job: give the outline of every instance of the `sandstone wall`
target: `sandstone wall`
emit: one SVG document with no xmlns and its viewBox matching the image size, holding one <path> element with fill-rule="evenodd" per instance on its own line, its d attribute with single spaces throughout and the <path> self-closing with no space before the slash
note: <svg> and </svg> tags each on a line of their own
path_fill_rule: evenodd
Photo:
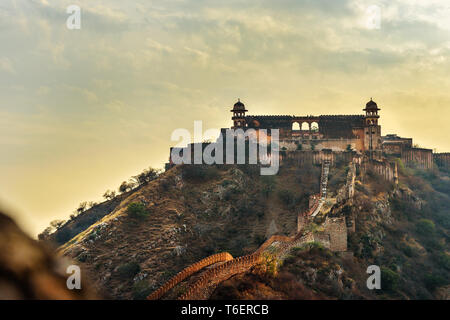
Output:
<svg viewBox="0 0 450 320">
<path fill-rule="evenodd" d="M 289 252 L 292 248 L 315 240 L 314 236 L 304 236 L 299 234 L 294 237 L 290 237 L 275 235 L 269 239 L 256 251 L 252 254 L 234 259 L 223 264 L 213 267 L 205 272 L 183 295 L 179 297 L 179 300 L 200 300 L 207 299 L 218 284 L 223 281 L 237 274 L 249 271 L 253 267 L 263 262 L 262 252 L 274 243 L 278 244 L 277 248 L 278 256 L 283 256 Z"/>
<path fill-rule="evenodd" d="M 431 149 L 411 148 L 412 149 L 407 149 L 402 152 L 401 157 L 402 161 L 408 166 L 416 166 L 422 169 L 433 169 L 433 154 Z"/>
<path fill-rule="evenodd" d="M 327 218 L 324 224 L 324 234 L 329 236 L 329 242 L 330 244 L 329 249 L 334 252 L 340 252 L 347 251 L 347 229 L 345 217 L 331 218 Z"/>
<path fill-rule="evenodd" d="M 449 169 L 450 167 L 450 153 L 436 153 L 433 155 L 434 159 L 434 160 L 438 166 L 442 168 Z"/>
<path fill-rule="evenodd" d="M 206 267 L 216 263 L 230 261 L 234 258 L 227 252 L 223 252 L 208 257 L 197 262 L 189 266 L 181 271 L 169 280 L 162 286 L 157 290 L 151 294 L 146 298 L 149 300 L 155 300 L 159 299 L 163 296 L 170 290 L 179 283 L 193 274 Z"/>
<path fill-rule="evenodd" d="M 373 160 L 367 160 L 363 161 L 362 165 L 362 169 L 366 172 L 369 170 L 373 171 L 382 177 L 385 181 L 395 182 L 397 178 L 397 170 L 396 168 L 397 164 L 395 163 L 390 163 L 386 161 L 381 161 L 371 159 Z"/>
<path fill-rule="evenodd" d="M 321 164 L 325 160 L 329 160 L 333 166 L 337 162 L 342 162 L 347 163 L 351 162 L 354 156 L 354 152 L 350 151 L 336 152 L 331 152 L 327 149 L 320 151 L 300 151 L 302 150 L 282 152 L 281 155 L 281 161 L 291 161 L 294 165 L 303 166 L 307 164 Z"/>
<path fill-rule="evenodd" d="M 213 288 L 218 284 L 236 274 L 246 272 L 261 261 L 261 256 L 257 253 L 246 256 L 240 257 L 209 269 L 191 286 L 188 289 L 178 300 L 204 300 L 208 298 Z"/>
<path fill-rule="evenodd" d="M 180 300 L 200 300 L 207 299 L 218 284 L 237 274 L 246 272 L 255 266 L 263 262 L 263 253 L 270 245 L 276 245 L 279 258 L 287 254 L 293 248 L 309 242 L 319 242 L 325 247 L 333 251 L 345 251 L 347 247 L 347 235 L 345 223 L 345 218 L 334 218 L 327 219 L 324 225 L 324 232 L 320 233 L 309 233 L 305 235 L 299 233 L 294 237 L 275 235 L 263 243 L 260 248 L 252 254 L 227 261 L 221 264 L 215 265 L 208 269 L 189 287 L 185 293 L 178 298 Z M 222 253 L 207 258 L 185 269 L 176 276 L 171 279 L 163 286 L 148 297 L 148 299 L 158 299 L 177 284 L 190 275 L 209 265 L 214 264 L 214 261 L 220 262 L 228 259 L 232 256 L 226 253 Z"/>
</svg>

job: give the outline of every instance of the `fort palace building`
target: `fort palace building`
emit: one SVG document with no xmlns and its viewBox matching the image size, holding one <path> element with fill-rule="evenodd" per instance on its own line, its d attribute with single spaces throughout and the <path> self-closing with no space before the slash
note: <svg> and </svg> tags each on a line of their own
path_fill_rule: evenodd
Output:
<svg viewBox="0 0 450 320">
<path fill-rule="evenodd" d="M 432 169 L 434 165 L 449 169 L 450 163 L 450 153 L 435 153 L 430 149 L 414 147 L 412 138 L 403 138 L 393 134 L 382 135 L 380 123 L 380 109 L 376 102 L 371 99 L 362 108 L 363 113 L 352 115 L 253 115 L 249 114 L 245 104 L 239 100 L 231 107 L 232 119 L 232 130 L 242 129 L 244 132 L 251 128 L 258 134 L 264 128 L 270 136 L 271 129 L 279 129 L 279 148 L 282 160 L 287 159 L 295 160 L 300 164 L 308 160 L 319 164 L 326 156 L 332 159 L 350 160 L 356 156 L 362 159 L 369 159 L 374 163 L 384 163 L 383 167 L 387 167 L 387 161 L 393 164 L 393 159 L 398 158 L 407 166 L 422 169 Z M 221 130 L 223 136 L 227 128 Z M 203 148 L 210 143 L 202 143 Z M 172 166 L 172 158 L 167 165 Z"/>
<path fill-rule="evenodd" d="M 247 111 L 244 104 L 240 101 L 234 104 L 232 111 L 233 130 L 239 128 L 268 129 L 280 129 L 280 148 L 290 151 L 297 150 L 314 150 L 319 151 L 323 149 L 330 149 L 333 151 L 348 151 L 353 150 L 359 153 L 381 151 L 382 147 L 381 127 L 378 123 L 380 109 L 374 101 L 370 100 L 366 105 L 364 109 L 365 115 L 338 115 L 300 116 L 278 115 L 261 116 L 246 115 Z"/>
</svg>

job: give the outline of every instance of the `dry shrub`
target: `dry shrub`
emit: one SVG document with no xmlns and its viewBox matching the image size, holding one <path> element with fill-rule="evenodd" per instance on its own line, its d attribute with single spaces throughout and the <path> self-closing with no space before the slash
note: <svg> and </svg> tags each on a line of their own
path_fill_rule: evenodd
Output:
<svg viewBox="0 0 450 320">
<path fill-rule="evenodd" d="M 278 276 L 274 282 L 273 288 L 278 291 L 285 293 L 288 299 L 295 300 L 311 300 L 316 298 L 314 294 L 311 290 L 307 288 L 301 283 L 297 281 L 296 277 L 292 274 L 288 272 L 281 272 Z"/>
</svg>

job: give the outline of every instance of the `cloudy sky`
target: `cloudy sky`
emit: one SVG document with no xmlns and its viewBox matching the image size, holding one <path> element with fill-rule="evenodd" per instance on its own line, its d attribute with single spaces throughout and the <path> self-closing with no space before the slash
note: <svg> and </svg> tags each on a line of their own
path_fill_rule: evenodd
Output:
<svg viewBox="0 0 450 320">
<path fill-rule="evenodd" d="M 67 217 L 81 201 L 100 200 L 105 189 L 114 189 L 124 180 L 150 166 L 162 168 L 168 156 L 171 132 L 177 128 L 192 129 L 194 120 L 203 120 L 205 129 L 231 126 L 229 107 L 240 97 L 252 114 L 358 114 L 371 96 L 380 105 L 382 133 L 393 133 L 412 138 L 421 146 L 450 152 L 448 119 L 450 115 L 450 1 L 388 0 L 384 1 L 344 0 L 213 0 L 160 0 L 156 1 L 88 0 L 1 0 L 0 9 L 0 205 L 8 209 L 25 229 L 35 236 L 53 219 Z M 81 30 L 68 30 L 66 8 L 72 3 L 81 7 Z M 379 29 L 374 15 L 373 4 L 381 10 Z"/>
</svg>

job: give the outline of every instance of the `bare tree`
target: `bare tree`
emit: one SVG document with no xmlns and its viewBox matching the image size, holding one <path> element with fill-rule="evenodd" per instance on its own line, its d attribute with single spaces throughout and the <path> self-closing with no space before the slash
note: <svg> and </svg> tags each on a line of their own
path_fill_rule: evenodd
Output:
<svg viewBox="0 0 450 320">
<path fill-rule="evenodd" d="M 79 214 L 84 213 L 82 212 L 86 211 L 87 207 L 88 207 L 88 203 L 85 201 L 80 203 L 76 210 L 76 213 Z"/>
<path fill-rule="evenodd" d="M 115 198 L 116 196 L 116 192 L 114 191 L 108 190 L 104 193 L 103 197 L 107 200 L 111 200 Z"/>
<path fill-rule="evenodd" d="M 54 220 L 50 222 L 50 226 L 58 230 L 58 229 L 62 227 L 62 226 L 65 222 L 65 220 L 61 220 L 57 219 L 59 220 Z"/>
<path fill-rule="evenodd" d="M 136 186 L 136 182 L 129 180 L 131 181 L 127 181 L 129 182 L 123 181 L 122 183 L 119 187 L 119 192 L 123 193 L 131 190 Z"/>
</svg>

